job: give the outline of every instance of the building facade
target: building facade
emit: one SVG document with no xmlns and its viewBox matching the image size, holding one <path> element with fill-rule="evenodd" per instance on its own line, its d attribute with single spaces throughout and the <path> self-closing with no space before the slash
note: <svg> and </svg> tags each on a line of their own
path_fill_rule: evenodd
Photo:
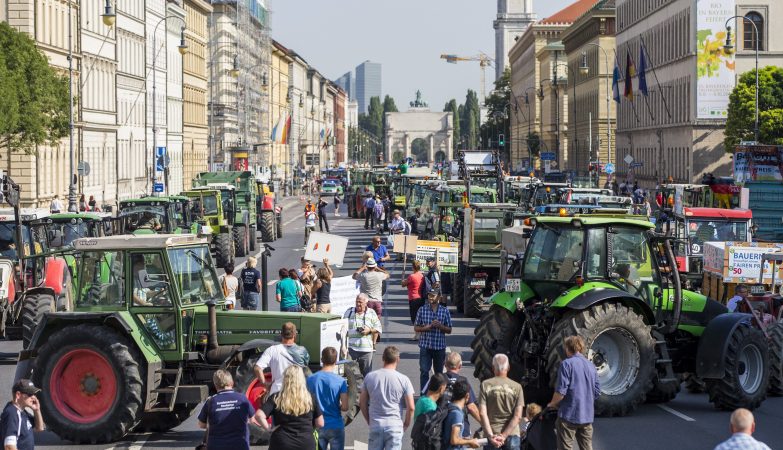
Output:
<svg viewBox="0 0 783 450">
<path fill-rule="evenodd" d="M 380 63 L 375 63 L 370 61 L 366 61 L 356 67 L 355 71 L 356 75 L 356 100 L 358 101 L 360 113 L 367 114 L 371 97 L 377 97 L 382 98 L 382 67 Z"/>
<path fill-rule="evenodd" d="M 669 178 L 679 182 L 699 182 L 704 174 L 727 175 L 731 174 L 731 158 L 723 144 L 728 97 L 739 75 L 753 68 L 755 55 L 753 30 L 750 26 L 740 28 L 737 56 L 721 52 L 714 67 L 701 62 L 698 56 L 710 42 L 725 39 L 725 21 L 737 29 L 731 15 L 750 16 L 760 24 L 760 67 L 772 64 L 781 65 L 783 53 L 783 39 L 770 33 L 770 25 L 783 17 L 783 5 L 774 1 L 721 0 L 712 2 L 705 0 L 679 0 L 649 4 L 639 0 L 617 0 L 617 50 L 621 74 L 625 74 L 628 58 L 638 67 L 643 47 L 646 55 L 648 96 L 638 92 L 638 77 L 633 78 L 635 93 L 633 101 L 623 98 L 619 104 L 617 116 L 617 145 L 618 177 L 637 180 L 641 185 L 649 187 Z M 634 167 L 624 162 L 627 157 Z"/>
<path fill-rule="evenodd" d="M 277 41 L 273 41 L 273 47 L 269 79 L 270 88 L 269 93 L 270 110 L 269 119 L 269 129 L 274 131 L 270 134 L 271 158 L 270 165 L 273 179 L 281 180 L 285 182 L 291 179 L 292 169 L 290 147 L 289 143 L 290 133 L 286 133 L 288 120 L 291 116 L 291 109 L 293 105 L 290 89 L 289 76 L 289 66 L 293 60 L 284 46 Z"/>
<path fill-rule="evenodd" d="M 346 113 L 349 97 L 346 91 L 337 86 L 336 92 L 334 96 L 334 158 L 333 165 L 338 166 L 346 163 L 347 143 L 347 118 Z"/>
<path fill-rule="evenodd" d="M 208 103 L 208 75 L 206 59 L 208 51 L 208 18 L 212 11 L 212 6 L 206 0 L 185 0 L 184 5 L 187 26 L 185 36 L 189 51 L 183 56 L 183 119 L 182 176 L 184 189 L 190 188 L 191 180 L 199 173 L 208 170 L 208 140 L 209 136 L 207 107 Z"/>
<path fill-rule="evenodd" d="M 615 37 L 615 9 L 614 0 L 600 0 L 596 5 L 574 22 L 562 35 L 562 39 L 567 57 L 568 75 L 575 76 L 576 93 L 569 98 L 569 107 L 571 118 L 568 132 L 569 154 L 568 169 L 580 174 L 587 173 L 591 161 L 602 164 L 615 160 L 610 158 L 614 131 L 616 126 L 615 111 L 615 103 L 612 99 L 612 77 L 614 65 Z M 586 66 L 588 73 L 583 73 Z M 569 86 L 568 93 L 573 92 Z"/>
<path fill-rule="evenodd" d="M 515 42 L 535 20 L 535 15 L 533 12 L 533 0 L 497 0 L 498 12 L 497 17 L 493 24 L 495 31 L 495 59 L 496 79 L 499 79 L 509 65 L 509 53 Z"/>
<path fill-rule="evenodd" d="M 352 72 L 347 72 L 334 82 L 343 89 L 350 100 L 355 99 L 355 83 L 354 78 Z"/>
</svg>

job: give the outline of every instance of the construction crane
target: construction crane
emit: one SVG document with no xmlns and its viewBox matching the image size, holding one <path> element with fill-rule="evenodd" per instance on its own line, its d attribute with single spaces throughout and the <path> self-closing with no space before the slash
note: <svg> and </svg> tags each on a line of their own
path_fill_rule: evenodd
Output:
<svg viewBox="0 0 783 450">
<path fill-rule="evenodd" d="M 484 53 L 479 53 L 478 55 L 470 56 L 461 56 L 450 54 L 441 54 L 439 58 L 446 60 L 447 63 L 456 64 L 459 62 L 478 61 L 481 69 L 480 105 L 484 106 L 486 97 L 486 67 L 492 67 L 495 60 Z"/>
</svg>

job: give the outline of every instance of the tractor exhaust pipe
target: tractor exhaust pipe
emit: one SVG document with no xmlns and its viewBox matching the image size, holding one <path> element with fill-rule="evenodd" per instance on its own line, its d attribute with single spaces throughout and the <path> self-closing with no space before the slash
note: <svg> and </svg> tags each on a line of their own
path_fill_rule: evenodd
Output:
<svg viewBox="0 0 783 450">
<path fill-rule="evenodd" d="M 674 253 L 672 249 L 670 240 L 665 240 L 664 243 L 667 258 L 670 262 L 675 264 L 672 266 L 672 271 L 674 282 L 673 313 L 672 322 L 668 327 L 665 333 L 666 334 L 675 332 L 679 324 L 682 310 L 682 291 L 679 271 L 676 265 L 676 261 Z"/>
<path fill-rule="evenodd" d="M 215 301 L 211 300 L 206 303 L 208 310 L 208 327 L 209 325 L 208 335 L 206 357 L 207 362 L 214 364 L 219 364 L 225 361 L 233 352 L 236 346 L 221 346 L 218 344 L 217 331 L 217 323 L 216 306 Z"/>
</svg>

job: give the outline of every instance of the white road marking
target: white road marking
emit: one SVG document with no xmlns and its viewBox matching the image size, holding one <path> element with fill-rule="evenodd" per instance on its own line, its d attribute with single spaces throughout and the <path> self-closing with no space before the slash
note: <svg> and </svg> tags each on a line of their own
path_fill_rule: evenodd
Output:
<svg viewBox="0 0 783 450">
<path fill-rule="evenodd" d="M 107 450 L 120 450 L 118 449 L 127 450 L 139 450 L 143 449 L 145 442 L 150 438 L 151 434 L 143 434 L 145 435 L 140 435 L 140 439 L 139 439 L 132 443 L 132 444 L 128 442 L 129 446 L 122 445 L 110 447 L 107 448 Z"/>
<path fill-rule="evenodd" d="M 690 417 L 671 408 L 665 405 L 660 404 L 656 405 L 661 409 L 674 415 L 684 420 L 689 422 L 693 422 L 697 420 L 695 419 Z"/>
<path fill-rule="evenodd" d="M 368 450 L 368 444 L 358 441 L 355 440 L 354 443 L 353 450 Z M 348 448 L 347 446 L 346 449 Z"/>
</svg>

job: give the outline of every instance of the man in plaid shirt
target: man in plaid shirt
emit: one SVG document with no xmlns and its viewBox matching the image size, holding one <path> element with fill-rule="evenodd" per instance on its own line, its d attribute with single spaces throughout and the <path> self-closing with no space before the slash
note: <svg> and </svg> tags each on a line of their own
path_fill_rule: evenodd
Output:
<svg viewBox="0 0 783 450">
<path fill-rule="evenodd" d="M 438 290 L 434 289 L 428 292 L 428 306 L 419 308 L 415 321 L 414 330 L 420 334 L 419 340 L 420 354 L 420 391 L 427 384 L 431 367 L 436 374 L 443 372 L 446 353 L 446 344 L 445 335 L 452 333 L 452 324 L 450 314 L 447 308 L 440 304 L 440 294 Z"/>
</svg>

